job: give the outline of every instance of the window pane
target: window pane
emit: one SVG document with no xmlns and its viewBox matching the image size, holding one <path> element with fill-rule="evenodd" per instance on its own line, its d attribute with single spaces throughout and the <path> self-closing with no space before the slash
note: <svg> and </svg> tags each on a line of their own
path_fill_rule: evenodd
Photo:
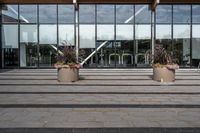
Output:
<svg viewBox="0 0 200 133">
<path fill-rule="evenodd" d="M 190 25 L 174 25 L 174 37 L 173 44 L 175 55 L 177 60 L 180 65 L 185 67 L 190 66 Z"/>
<path fill-rule="evenodd" d="M 42 23 L 56 23 L 57 21 L 57 20 L 56 5 L 39 5 L 39 22 Z"/>
<path fill-rule="evenodd" d="M 23 43 L 36 43 L 37 41 L 37 25 L 20 25 L 20 42 Z"/>
<path fill-rule="evenodd" d="M 149 9 L 149 5 L 135 5 L 135 22 L 138 23 L 151 23 L 151 11 Z"/>
<path fill-rule="evenodd" d="M 172 21 L 172 6 L 170 5 L 159 5 L 156 9 L 156 23 L 171 23 Z"/>
<path fill-rule="evenodd" d="M 156 39 L 171 39 L 171 25 L 156 25 Z"/>
<path fill-rule="evenodd" d="M 37 54 L 37 25 L 21 25 L 20 28 L 20 66 L 23 67 L 37 67 L 37 63 L 38 59 Z"/>
<path fill-rule="evenodd" d="M 133 23 L 134 18 L 133 15 L 133 5 L 116 5 L 116 23 Z"/>
<path fill-rule="evenodd" d="M 74 25 L 59 25 L 59 45 L 62 46 L 63 44 L 62 43 L 64 42 L 68 44 L 66 45 L 74 45 Z"/>
<path fill-rule="evenodd" d="M 97 5 L 97 23 L 114 23 L 114 5 Z"/>
<path fill-rule="evenodd" d="M 95 5 L 80 5 L 79 10 L 79 22 L 82 23 L 95 23 Z"/>
<path fill-rule="evenodd" d="M 19 19 L 20 17 L 20 22 L 23 23 L 37 23 L 37 5 L 20 5 L 20 15 Z"/>
<path fill-rule="evenodd" d="M 74 23 L 74 6 L 72 5 L 58 5 L 58 23 Z"/>
<path fill-rule="evenodd" d="M 190 17 L 191 11 L 190 13 L 191 9 L 190 11 L 191 8 L 190 7 L 192 6 L 188 5 L 173 5 L 173 19 L 174 23 L 190 23 L 191 19 L 191 15 Z"/>
<path fill-rule="evenodd" d="M 193 23 L 200 23 L 200 5 L 193 5 L 192 8 L 192 13 L 193 17 L 192 15 L 193 21 L 192 19 Z"/>
<path fill-rule="evenodd" d="M 136 25 L 135 28 L 135 38 L 136 36 L 135 45 L 135 63 L 137 67 L 147 67 L 148 64 L 148 67 L 150 62 L 148 62 L 147 58 L 145 58 L 146 53 L 151 50 L 151 25 Z"/>
<path fill-rule="evenodd" d="M 156 44 L 162 45 L 164 48 L 170 51 L 172 50 L 172 39 L 171 32 L 172 26 L 170 25 L 165 25 L 167 24 L 158 25 L 157 23 L 156 28 Z"/>
<path fill-rule="evenodd" d="M 97 39 L 100 40 L 114 40 L 114 25 L 97 25 Z"/>
<path fill-rule="evenodd" d="M 97 47 L 100 47 L 98 46 L 103 45 L 101 49 L 97 52 L 97 55 L 98 67 L 106 67 L 104 66 L 110 67 L 114 67 L 115 65 L 115 52 L 114 35 L 114 25 L 110 24 L 111 25 L 97 25 Z"/>
<path fill-rule="evenodd" d="M 17 23 L 18 21 L 18 5 L 2 5 L 2 22 L 7 23 Z"/>
<path fill-rule="evenodd" d="M 127 25 L 123 24 L 119 25 L 120 24 L 116 25 L 116 41 L 115 45 L 116 49 L 116 54 L 118 55 L 118 59 L 120 55 L 121 59 L 120 60 L 120 64 L 119 62 L 119 58 L 116 63 L 117 68 L 118 67 L 130 67 L 134 65 L 134 64 L 133 60 L 134 62 L 133 47 L 134 46 L 133 39 L 133 25 Z"/>
<path fill-rule="evenodd" d="M 133 40 L 133 25 L 116 25 L 116 40 Z"/>
<path fill-rule="evenodd" d="M 190 38 L 190 25 L 174 25 L 174 33 L 173 31 L 174 35 L 174 38 L 178 39 L 181 38 Z"/>
<path fill-rule="evenodd" d="M 95 25 L 80 25 L 80 48 L 95 48 Z"/>
<path fill-rule="evenodd" d="M 151 37 L 151 25 L 135 25 L 136 35 L 135 34 L 136 38 L 137 39 L 150 39 Z"/>
<path fill-rule="evenodd" d="M 192 65 L 196 67 L 199 65 L 200 59 L 200 53 L 199 55 L 200 47 L 200 25 L 193 25 L 193 31 L 192 35 L 193 33 L 192 37 L 193 35 L 192 42 L 192 62 L 193 64 Z"/>
<path fill-rule="evenodd" d="M 4 59 L 3 59 L 4 61 L 3 66 L 6 67 L 17 67 L 18 65 L 18 25 L 2 25 L 2 45 L 4 56 L 3 54 Z"/>
<path fill-rule="evenodd" d="M 18 48 L 18 25 L 2 25 L 2 42 L 3 48 Z"/>
<path fill-rule="evenodd" d="M 39 66 L 42 67 L 52 67 L 56 62 L 57 49 L 56 45 L 50 44 L 48 45 L 39 45 Z"/>
<path fill-rule="evenodd" d="M 40 44 L 57 44 L 57 26 L 55 25 L 40 25 L 39 28 L 39 40 Z"/>
<path fill-rule="evenodd" d="M 95 49 L 95 27 L 94 23 L 93 25 L 84 24 L 86 25 L 80 25 L 80 49 L 83 54 L 84 52 L 84 56 L 81 58 L 85 58 L 84 59 L 88 57 Z M 94 54 L 84 65 L 84 67 L 96 67 L 96 54 Z"/>
</svg>

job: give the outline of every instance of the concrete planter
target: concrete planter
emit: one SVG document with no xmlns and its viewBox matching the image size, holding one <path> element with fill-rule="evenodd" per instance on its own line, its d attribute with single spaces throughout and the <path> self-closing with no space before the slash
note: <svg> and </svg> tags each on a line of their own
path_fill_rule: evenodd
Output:
<svg viewBox="0 0 200 133">
<path fill-rule="evenodd" d="M 159 81 L 162 82 L 174 82 L 175 80 L 175 70 L 171 69 L 173 70 L 171 70 L 165 67 L 160 68 L 162 67 L 154 67 L 153 70 L 153 80 Z"/>
<path fill-rule="evenodd" d="M 74 82 L 79 80 L 79 69 L 77 68 L 71 68 L 61 67 L 63 68 L 58 68 L 58 81 L 61 82 Z"/>
</svg>

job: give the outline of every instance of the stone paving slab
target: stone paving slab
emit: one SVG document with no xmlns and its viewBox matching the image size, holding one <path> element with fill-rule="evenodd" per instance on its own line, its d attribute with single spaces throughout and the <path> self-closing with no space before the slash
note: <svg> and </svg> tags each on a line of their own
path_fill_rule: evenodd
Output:
<svg viewBox="0 0 200 133">
<path fill-rule="evenodd" d="M 200 127 L 200 109 L 189 109 L 185 108 L 181 109 L 171 109 L 167 108 L 157 109 L 152 108 L 144 109 L 137 108 L 129 109 L 124 108 L 118 109 L 114 109 L 110 108 L 110 109 L 97 108 L 89 109 L 85 108 L 79 109 L 54 109 L 50 108 L 40 109 L 35 108 L 29 109 L 16 109 L 18 108 L 10 109 L 4 109 L 0 108 L 0 127 L 3 128 L 10 128 L 8 127 L 17 128 L 35 127 L 40 128 L 40 127 L 63 128 L 71 127 L 78 128 L 87 128 L 110 127 L 114 128 L 119 127 L 164 127 L 162 128 L 170 127 L 174 127 L 178 128 L 183 127 Z"/>
</svg>

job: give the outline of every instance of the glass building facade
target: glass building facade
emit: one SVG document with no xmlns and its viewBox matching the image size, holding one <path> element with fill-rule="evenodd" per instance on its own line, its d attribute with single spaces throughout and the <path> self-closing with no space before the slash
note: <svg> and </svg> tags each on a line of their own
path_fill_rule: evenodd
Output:
<svg viewBox="0 0 200 133">
<path fill-rule="evenodd" d="M 1 45 L 1 49 L 0 53 L 1 57 L 0 62 L 2 68 L 47 68 L 52 67 L 56 61 L 55 56 L 64 45 L 70 45 L 78 48 L 79 50 L 84 51 L 84 58 L 86 58 L 92 54 L 92 55 L 84 64 L 84 68 L 143 68 L 150 67 L 149 53 L 152 51 L 152 47 L 156 44 L 163 45 L 167 50 L 171 52 L 180 66 L 184 68 L 193 68 L 197 67 L 200 61 L 200 5 L 196 4 L 159 4 L 154 12 L 151 11 L 148 4 L 80 4 L 78 10 L 78 20 L 76 21 L 75 9 L 73 4 L 3 4 L 1 7 L 1 12 L 0 16 L 1 22 L 1 31 L 0 35 Z"/>
</svg>

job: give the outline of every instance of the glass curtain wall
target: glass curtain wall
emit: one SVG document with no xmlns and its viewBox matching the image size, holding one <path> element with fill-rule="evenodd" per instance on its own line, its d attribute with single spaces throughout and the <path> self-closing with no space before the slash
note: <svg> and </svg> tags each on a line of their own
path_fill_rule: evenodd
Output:
<svg viewBox="0 0 200 133">
<path fill-rule="evenodd" d="M 149 10 L 149 6 L 147 5 L 135 5 L 135 40 L 135 61 L 136 67 L 146 67 L 150 65 L 148 54 L 151 50 L 151 10 Z"/>
<path fill-rule="evenodd" d="M 2 49 L 3 62 L 2 66 L 5 67 L 18 67 L 19 62 L 19 58 L 18 35 L 18 16 L 19 18 L 18 9 L 18 5 L 2 5 L 2 29 L 1 33 Z"/>
<path fill-rule="evenodd" d="M 19 29 L 20 29 L 20 50 L 20 67 L 37 67 L 38 62 L 37 47 L 38 42 L 37 35 L 38 35 L 37 28 L 37 5 L 19 5 L 19 15 L 20 25 Z"/>
<path fill-rule="evenodd" d="M 72 5 L 58 5 L 58 35 L 59 43 L 58 41 L 59 47 L 60 50 L 64 45 L 65 47 L 65 45 L 74 47 L 75 45 L 75 37 L 74 39 L 75 32 L 74 27 L 75 29 L 74 24 L 74 6 Z"/>
<path fill-rule="evenodd" d="M 126 5 L 120 4 L 85 4 L 79 6 L 79 47 L 85 54 L 84 59 L 92 53 L 97 48 L 99 48 L 97 52 L 84 64 L 84 67 L 145 67 L 149 66 L 149 60 L 148 53 L 151 52 L 151 18 L 151 10 L 149 10 L 149 5 L 135 4 L 130 4 Z M 1 26 L 1 44 L 2 66 L 5 68 L 16 67 L 26 67 L 30 68 L 43 67 L 52 67 L 56 61 L 55 56 L 58 52 L 65 45 L 75 46 L 74 5 L 48 4 L 49 5 L 41 4 L 24 4 L 20 5 L 14 4 L 2 5 Z M 200 57 L 198 52 L 200 49 L 200 5 L 177 5 L 163 5 L 161 4 L 157 6 L 155 19 L 156 44 L 162 45 L 174 55 L 181 67 L 196 67 L 199 65 Z"/>
<path fill-rule="evenodd" d="M 120 58 L 119 59 L 119 64 L 117 61 L 116 66 L 117 67 L 133 67 L 134 65 L 134 44 L 134 30 L 133 26 L 134 20 L 133 13 L 134 15 L 134 6 L 132 5 L 116 5 L 116 41 L 115 45 L 116 49 L 116 57 Z"/>
<path fill-rule="evenodd" d="M 160 45 L 164 47 L 167 51 L 172 52 L 172 5 L 159 5 L 156 10 L 156 45 Z"/>
<path fill-rule="evenodd" d="M 64 45 L 70 45 L 74 46 L 75 39 L 74 34 L 74 5 L 68 5 L 46 4 L 48 5 L 40 4 L 39 5 L 33 4 L 24 4 L 16 5 L 13 4 L 9 5 L 2 5 L 2 15 L 1 19 L 2 23 L 1 37 L 3 62 L 2 66 L 6 68 L 7 67 L 52 67 L 56 61 L 55 57 L 58 51 L 58 46 L 62 47 Z"/>
<path fill-rule="evenodd" d="M 192 8 L 192 66 L 194 67 L 198 67 L 199 64 L 200 66 L 199 62 L 200 64 L 200 51 L 199 53 L 200 49 L 200 13 L 199 15 L 200 11 L 200 5 L 193 5 Z"/>
<path fill-rule="evenodd" d="M 191 64 L 190 57 L 191 56 L 190 49 L 190 37 L 191 33 L 190 32 L 191 28 L 190 23 L 191 25 L 191 5 L 173 5 L 173 50 L 176 58 L 179 65 L 183 67 L 190 67 L 190 62 Z"/>
<path fill-rule="evenodd" d="M 49 67 L 53 66 L 56 61 L 55 57 L 57 52 L 57 5 L 39 5 L 39 67 Z M 52 10 L 49 10 L 50 9 Z"/>
<path fill-rule="evenodd" d="M 96 16 L 95 14 L 96 10 L 95 5 L 79 5 L 79 37 L 80 37 L 79 41 L 79 45 L 80 53 L 84 54 L 84 56 L 80 58 L 86 59 L 84 58 L 86 58 L 95 51 L 96 45 L 96 41 L 95 43 L 96 37 L 96 24 L 95 26 L 96 20 Z M 97 63 L 97 55 L 96 53 L 91 56 L 91 57 L 84 65 L 84 67 L 96 67 Z"/>
<path fill-rule="evenodd" d="M 97 33 L 96 48 L 101 47 L 101 48 L 97 53 L 97 67 L 114 67 L 117 65 L 115 64 L 120 64 L 120 57 L 117 53 L 116 55 L 115 38 L 115 5 L 97 5 Z"/>
</svg>

